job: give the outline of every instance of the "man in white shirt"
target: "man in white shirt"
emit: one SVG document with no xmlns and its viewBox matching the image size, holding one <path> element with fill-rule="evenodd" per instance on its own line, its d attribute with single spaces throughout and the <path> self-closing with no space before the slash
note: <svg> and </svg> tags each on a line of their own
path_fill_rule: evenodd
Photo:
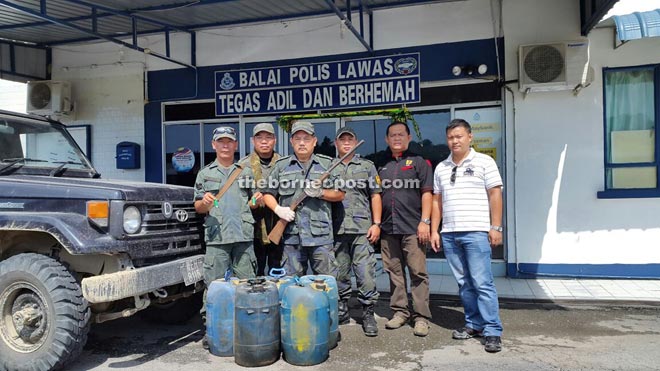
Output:
<svg viewBox="0 0 660 371">
<path fill-rule="evenodd" d="M 459 294 L 465 311 L 465 325 L 452 333 L 452 338 L 461 340 L 477 337 L 485 336 L 485 351 L 498 353 L 501 349 L 502 324 L 499 315 L 498 299 L 491 269 L 491 247 L 502 244 L 502 180 L 494 160 L 488 156 L 477 152 L 471 148 L 472 136 L 470 124 L 461 119 L 455 119 L 450 122 L 446 130 L 447 143 L 451 151 L 450 156 L 436 167 L 434 175 L 434 190 L 431 223 L 431 245 L 436 252 L 443 248 L 448 263 L 459 285 Z M 442 218 L 442 236 L 437 232 Z"/>
</svg>

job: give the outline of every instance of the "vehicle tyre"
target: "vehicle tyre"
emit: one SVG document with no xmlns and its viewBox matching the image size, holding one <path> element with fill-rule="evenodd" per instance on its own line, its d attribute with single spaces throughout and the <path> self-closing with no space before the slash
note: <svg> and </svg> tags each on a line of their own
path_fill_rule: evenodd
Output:
<svg viewBox="0 0 660 371">
<path fill-rule="evenodd" d="M 0 370 L 36 370 L 41 371 L 58 369 L 79 356 L 87 339 L 90 323 L 90 308 L 83 296 L 79 283 L 63 265 L 50 257 L 33 253 L 27 253 L 11 257 L 0 263 Z"/>
<path fill-rule="evenodd" d="M 199 315 L 203 304 L 203 292 L 198 292 L 186 298 L 184 298 L 165 304 L 153 304 L 142 312 L 143 317 L 154 322 L 168 324 L 183 324 L 195 316 Z"/>
</svg>

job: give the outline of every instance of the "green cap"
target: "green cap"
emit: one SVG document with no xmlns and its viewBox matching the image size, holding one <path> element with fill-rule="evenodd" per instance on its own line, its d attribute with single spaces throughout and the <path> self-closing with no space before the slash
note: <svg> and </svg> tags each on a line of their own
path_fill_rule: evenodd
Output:
<svg viewBox="0 0 660 371">
<path fill-rule="evenodd" d="M 293 125 L 291 131 L 291 135 L 292 135 L 301 130 L 305 131 L 306 132 L 311 135 L 315 135 L 313 126 L 311 122 L 305 121 L 296 121 Z"/>
<path fill-rule="evenodd" d="M 253 129 L 253 136 L 255 136 L 260 132 L 264 131 L 275 135 L 275 131 L 273 125 L 269 123 L 258 123 Z"/>
</svg>

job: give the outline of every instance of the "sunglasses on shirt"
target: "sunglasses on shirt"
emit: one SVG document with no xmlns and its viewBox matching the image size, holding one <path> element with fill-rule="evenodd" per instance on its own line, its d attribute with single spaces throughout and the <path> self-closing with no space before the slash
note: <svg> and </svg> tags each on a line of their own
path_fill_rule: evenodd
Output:
<svg viewBox="0 0 660 371">
<path fill-rule="evenodd" d="M 451 173 L 450 182 L 453 185 L 455 183 L 457 174 L 457 166 L 454 166 Z"/>
</svg>

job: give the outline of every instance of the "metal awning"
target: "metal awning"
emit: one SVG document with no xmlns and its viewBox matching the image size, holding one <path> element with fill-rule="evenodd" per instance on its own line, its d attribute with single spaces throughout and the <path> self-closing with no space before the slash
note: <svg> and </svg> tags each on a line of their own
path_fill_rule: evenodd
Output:
<svg viewBox="0 0 660 371">
<path fill-rule="evenodd" d="M 613 16 L 617 34 L 619 40 L 625 41 L 649 37 L 655 37 L 660 36 L 660 9 L 656 9 L 656 10 L 644 12 L 637 12 L 627 15 Z"/>
<path fill-rule="evenodd" d="M 186 67 L 196 68 L 196 31 L 205 28 L 223 27 L 324 16 L 335 14 L 354 36 L 353 42 L 360 42 L 368 52 L 373 51 L 373 10 L 433 3 L 468 1 L 464 0 L 0 0 L 0 76 L 17 76 L 21 79 L 33 78 L 41 79 L 50 77 L 44 67 L 50 64 L 50 48 L 56 45 L 104 40 L 116 43 Z M 586 35 L 602 16 L 617 0 L 574 0 L 580 2 L 581 24 L 582 33 Z M 190 57 L 183 61 L 170 56 L 170 37 L 172 33 L 189 35 Z M 138 44 L 138 37 L 152 34 L 162 34 L 165 39 L 165 50 L 161 55 Z M 39 56 L 39 63 L 27 60 L 26 55 Z M 26 68 L 29 63 L 42 65 L 34 68 Z"/>
<path fill-rule="evenodd" d="M 100 35 L 117 38 L 170 31 L 190 32 L 199 29 L 253 23 L 287 20 L 335 14 L 338 8 L 350 21 L 351 15 L 356 16 L 368 13 L 372 10 L 437 2 L 443 2 L 438 0 L 255 0 L 72 0 L 0 0 L 0 39 L 33 43 L 42 46 L 93 40 L 98 39 Z M 98 35 L 91 35 L 83 30 L 94 31 Z"/>
<path fill-rule="evenodd" d="M 0 0 L 0 75 L 17 76 L 21 79 L 32 78 L 49 78 L 41 73 L 35 73 L 34 69 L 23 69 L 25 62 L 19 55 L 32 54 L 42 55 L 41 64 L 48 64 L 50 48 L 56 45 L 103 40 L 113 42 L 186 67 L 196 68 L 196 30 L 217 27 L 221 27 L 334 15 L 369 52 L 373 52 L 373 10 L 442 2 L 463 1 L 467 0 L 207 0 Z M 190 54 L 189 62 L 170 57 L 170 36 L 173 32 L 189 36 Z M 139 35 L 164 34 L 166 51 L 157 53 L 139 45 Z"/>
</svg>

